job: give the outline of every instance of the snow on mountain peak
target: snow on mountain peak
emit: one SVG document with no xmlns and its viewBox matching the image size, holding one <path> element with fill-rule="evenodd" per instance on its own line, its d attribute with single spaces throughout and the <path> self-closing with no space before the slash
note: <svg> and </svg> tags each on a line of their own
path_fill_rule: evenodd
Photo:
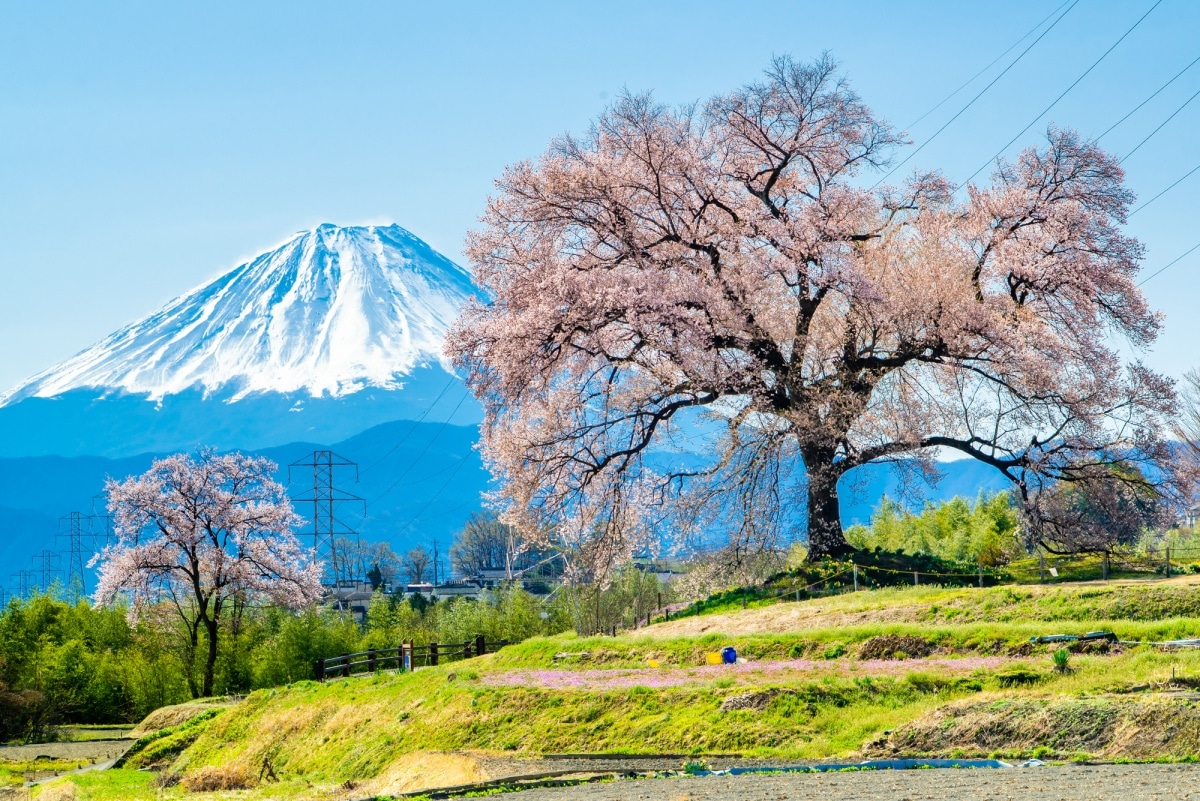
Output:
<svg viewBox="0 0 1200 801">
<path fill-rule="evenodd" d="M 158 311 L 122 329 L 92 347 L 0 395 L 0 407 L 31 396 L 53 397 L 74 389 L 88 388 L 144 394 L 152 400 L 198 387 L 209 393 L 231 389 L 234 400 L 255 392 L 306 392 L 313 396 L 350 394 L 368 386 L 396 388 L 414 367 L 439 362 L 446 330 L 473 289 L 469 274 L 399 225 L 342 227 L 327 224 L 296 234 L 278 247 L 177 298 Z"/>
</svg>

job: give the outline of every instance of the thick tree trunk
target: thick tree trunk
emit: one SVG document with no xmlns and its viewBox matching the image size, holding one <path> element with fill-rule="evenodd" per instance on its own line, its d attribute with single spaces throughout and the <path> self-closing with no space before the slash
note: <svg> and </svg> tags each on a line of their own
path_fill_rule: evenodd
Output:
<svg viewBox="0 0 1200 801">
<path fill-rule="evenodd" d="M 203 679 L 203 697 L 211 697 L 213 693 L 215 666 L 217 658 L 218 623 L 214 620 L 205 621 L 208 643 L 208 650 Z"/>
<path fill-rule="evenodd" d="M 827 467 L 823 467 L 813 459 L 808 461 L 808 561 L 815 561 L 828 556 L 838 557 L 853 552 L 844 535 L 840 519 L 840 505 L 837 488 L 837 483 L 840 473 Z"/>
</svg>

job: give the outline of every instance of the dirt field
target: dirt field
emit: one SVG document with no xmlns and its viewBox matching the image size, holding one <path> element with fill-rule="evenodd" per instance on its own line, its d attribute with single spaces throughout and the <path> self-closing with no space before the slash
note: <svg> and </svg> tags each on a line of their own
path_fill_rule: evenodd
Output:
<svg viewBox="0 0 1200 801">
<path fill-rule="evenodd" d="M 117 758 L 127 750 L 134 741 L 129 739 L 97 740 L 77 742 L 63 742 L 27 745 L 7 746 L 0 747 L 0 759 L 15 761 L 35 760 L 40 757 L 60 759 L 92 759 L 98 761 L 104 761 Z"/>
<path fill-rule="evenodd" d="M 805 801 L 945 801 L 956 798 L 977 801 L 1070 801 L 1168 799 L 1200 799 L 1200 765 L 1160 765 L 1047 766 L 1032 768 L 960 770 L 951 769 L 853 772 L 818 774 L 745 775 L 734 777 L 688 777 L 623 781 L 563 788 L 529 790 L 519 794 L 520 801 L 734 801 Z"/>
</svg>

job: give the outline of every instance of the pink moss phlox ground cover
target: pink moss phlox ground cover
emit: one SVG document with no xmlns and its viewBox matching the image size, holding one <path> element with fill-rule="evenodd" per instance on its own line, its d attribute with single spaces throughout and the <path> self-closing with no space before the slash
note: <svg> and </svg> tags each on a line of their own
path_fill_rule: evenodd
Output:
<svg viewBox="0 0 1200 801">
<path fill-rule="evenodd" d="M 818 673 L 843 676 L 896 676 L 927 670 L 966 672 L 982 669 L 992 669 L 1015 661 L 1007 657 L 981 657 L 845 661 L 799 659 L 736 663 L 732 665 L 708 665 L 685 668 L 603 669 L 577 670 L 516 670 L 486 675 L 481 679 L 485 684 L 496 686 L 531 686 L 553 689 L 618 689 L 634 687 L 664 688 L 693 683 L 701 683 L 732 677 L 743 683 L 784 680 L 792 673 Z"/>
</svg>

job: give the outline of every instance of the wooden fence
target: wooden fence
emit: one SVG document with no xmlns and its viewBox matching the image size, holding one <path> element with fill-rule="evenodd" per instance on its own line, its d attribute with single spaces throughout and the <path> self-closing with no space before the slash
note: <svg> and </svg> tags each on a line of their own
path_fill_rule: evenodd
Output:
<svg viewBox="0 0 1200 801">
<path fill-rule="evenodd" d="M 369 650 L 364 652 L 350 653 L 316 660 L 314 673 L 317 680 L 322 681 L 328 678 L 348 677 L 357 673 L 370 673 L 388 669 L 406 671 L 475 657 L 494 652 L 512 643 L 507 641 L 487 642 L 482 634 L 473 639 L 460 643 L 432 643 L 422 646 L 404 643 L 395 648 Z"/>
</svg>

